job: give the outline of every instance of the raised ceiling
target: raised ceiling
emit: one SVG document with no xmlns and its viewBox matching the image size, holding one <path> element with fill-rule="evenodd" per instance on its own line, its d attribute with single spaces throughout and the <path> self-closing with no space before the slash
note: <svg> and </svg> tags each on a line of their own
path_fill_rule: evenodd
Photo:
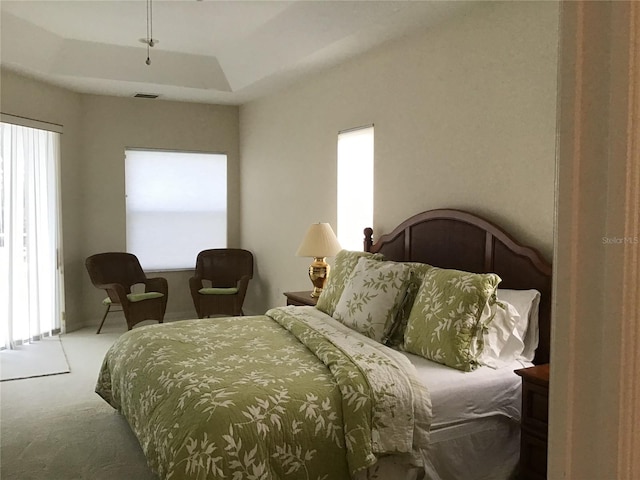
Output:
<svg viewBox="0 0 640 480">
<path fill-rule="evenodd" d="M 145 0 L 122 1 L 78 0 L 57 1 L 1 0 L 0 5 L 1 39 L 0 64 L 4 67 L 80 92 L 124 96 L 132 96 L 136 93 L 158 94 L 165 99 L 208 103 L 241 104 L 284 87 L 298 79 L 351 58 L 389 40 L 431 27 L 468 7 L 469 3 L 456 1 L 334 1 L 152 0 L 153 37 L 160 42 L 151 49 L 151 65 L 146 65 L 146 46 L 139 41 L 147 35 L 147 4 Z"/>
</svg>

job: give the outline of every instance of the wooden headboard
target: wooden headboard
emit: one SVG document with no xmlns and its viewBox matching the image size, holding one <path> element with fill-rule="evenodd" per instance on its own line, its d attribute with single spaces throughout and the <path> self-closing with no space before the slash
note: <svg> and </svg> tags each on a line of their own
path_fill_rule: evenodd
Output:
<svg viewBox="0 0 640 480">
<path fill-rule="evenodd" d="M 370 227 L 365 229 L 364 250 L 370 252 L 383 254 L 387 260 L 420 262 L 443 268 L 454 269 L 477 273 L 496 272 L 502 279 L 499 288 L 518 289 L 537 289 L 541 294 L 539 317 L 539 343 L 533 363 L 540 364 L 549 363 L 552 277 L 552 267 L 537 250 L 520 244 L 498 226 L 480 217 L 464 211 L 449 209 L 436 209 L 417 214 L 401 223 L 391 232 L 381 236 L 374 244 L 372 236 L 373 231 Z"/>
</svg>

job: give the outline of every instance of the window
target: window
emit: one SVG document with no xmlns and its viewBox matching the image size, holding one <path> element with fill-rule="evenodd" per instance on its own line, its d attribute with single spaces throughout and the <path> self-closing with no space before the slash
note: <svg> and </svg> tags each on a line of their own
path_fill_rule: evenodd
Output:
<svg viewBox="0 0 640 480">
<path fill-rule="evenodd" d="M 145 270 L 173 270 L 194 268 L 197 254 L 202 250 L 212 248 L 225 248 L 227 244 L 227 155 L 215 154 L 135 149 L 127 149 L 125 164 L 126 211 L 126 239 L 127 251 L 136 255 Z"/>
<path fill-rule="evenodd" d="M 373 180 L 374 158 L 374 127 L 370 126 L 338 133 L 337 167 L 338 191 L 337 237 L 342 247 L 349 250 L 363 250 L 364 227 L 373 227 Z"/>
</svg>

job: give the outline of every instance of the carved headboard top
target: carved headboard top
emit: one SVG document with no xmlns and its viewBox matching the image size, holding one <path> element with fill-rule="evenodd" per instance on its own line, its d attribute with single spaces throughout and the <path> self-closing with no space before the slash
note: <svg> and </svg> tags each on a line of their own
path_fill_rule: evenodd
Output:
<svg viewBox="0 0 640 480">
<path fill-rule="evenodd" d="M 383 254 L 387 260 L 420 262 L 443 268 L 447 268 L 479 273 L 493 272 L 503 278 L 499 288 L 518 289 L 537 289 L 541 294 L 539 317 L 539 343 L 534 362 L 540 364 L 549 362 L 552 279 L 552 267 L 536 249 L 522 245 L 501 228 L 485 219 L 465 211 L 450 209 L 438 209 L 419 213 L 404 221 L 391 232 L 382 236 L 374 243 L 372 238 L 373 230 L 366 227 L 364 245 L 365 251 Z"/>
</svg>

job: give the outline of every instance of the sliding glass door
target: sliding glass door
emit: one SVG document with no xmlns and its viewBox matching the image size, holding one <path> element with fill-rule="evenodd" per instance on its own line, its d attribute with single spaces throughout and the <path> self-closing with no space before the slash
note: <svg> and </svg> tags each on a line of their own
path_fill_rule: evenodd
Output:
<svg viewBox="0 0 640 480">
<path fill-rule="evenodd" d="M 15 345 L 39 339 L 44 336 L 57 333 L 62 329 L 61 314 L 63 310 L 61 269 L 59 267 L 60 235 L 58 207 L 59 203 L 58 173 L 59 153 L 59 133 L 5 123 L 0 123 L 0 179 L 1 183 L 0 198 L 1 205 L 0 226 L 0 348 L 11 348 Z"/>
</svg>

